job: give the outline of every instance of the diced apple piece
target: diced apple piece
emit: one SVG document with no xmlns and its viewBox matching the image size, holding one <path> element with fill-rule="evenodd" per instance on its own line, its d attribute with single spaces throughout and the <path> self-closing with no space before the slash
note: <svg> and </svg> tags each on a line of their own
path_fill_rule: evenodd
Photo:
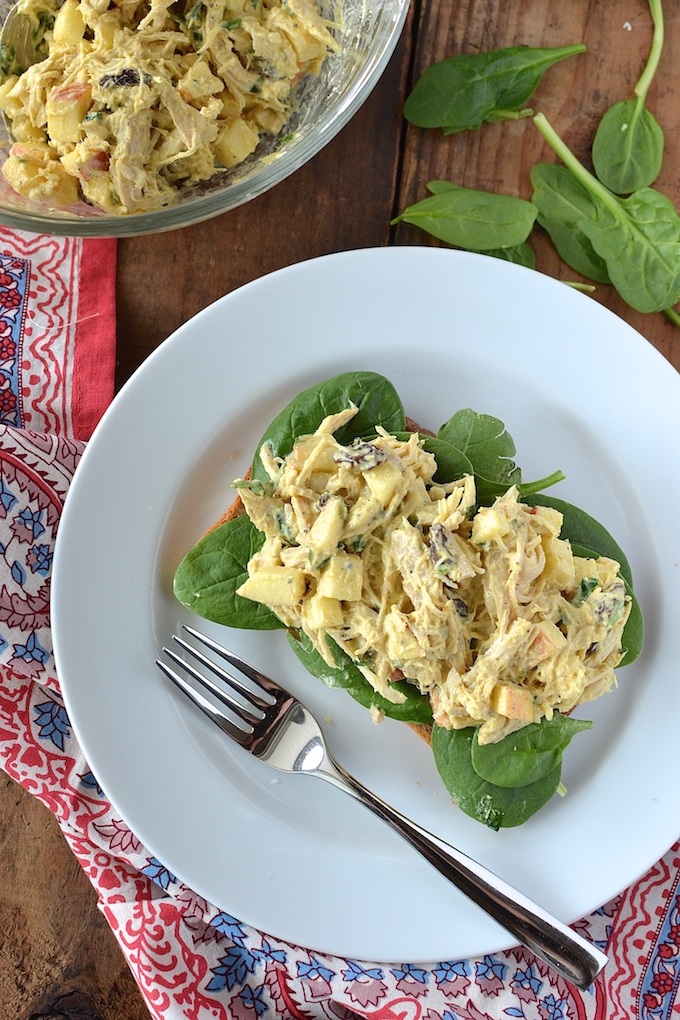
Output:
<svg viewBox="0 0 680 1020">
<path fill-rule="evenodd" d="M 221 131 L 214 147 L 221 163 L 225 168 L 229 168 L 242 162 L 256 149 L 260 135 L 240 118 L 235 120 Z"/>
<path fill-rule="evenodd" d="M 563 591 L 575 587 L 575 572 L 574 559 L 569 542 L 546 534 L 542 539 L 542 544 L 546 560 L 545 572 L 550 575 L 558 588 Z"/>
<path fill-rule="evenodd" d="M 304 595 L 306 587 L 305 573 L 300 569 L 275 565 L 263 567 L 247 579 L 236 592 L 242 597 L 268 605 L 295 606 Z"/>
<path fill-rule="evenodd" d="M 423 650 L 409 625 L 408 617 L 393 605 L 385 616 L 384 627 L 387 638 L 387 654 L 390 661 L 403 663 L 407 660 L 418 658 L 423 655 Z"/>
<path fill-rule="evenodd" d="M 322 573 L 317 586 L 317 594 L 329 598 L 347 601 L 361 601 L 363 577 L 363 565 L 360 557 L 341 551 L 332 557 Z"/>
<path fill-rule="evenodd" d="M 493 710 L 509 719 L 532 722 L 534 718 L 533 700 L 530 692 L 516 686 L 500 684 L 494 687 L 491 698 L 491 705 Z"/>
<path fill-rule="evenodd" d="M 53 27 L 53 33 L 52 37 L 53 45 L 61 47 L 75 48 L 84 35 L 86 27 L 85 22 L 82 16 L 79 3 L 75 0 L 65 0 L 56 15 Z"/>
<path fill-rule="evenodd" d="M 550 621 L 545 620 L 535 625 L 536 634 L 529 646 L 526 663 L 529 670 L 557 652 L 566 645 L 567 639 L 560 629 Z"/>
<path fill-rule="evenodd" d="M 47 145 L 47 140 L 45 131 L 40 127 L 33 124 L 28 117 L 21 115 L 12 119 L 12 134 L 16 142 L 38 142 Z"/>
<path fill-rule="evenodd" d="M 88 84 L 74 82 L 68 85 L 52 89 L 46 99 L 47 128 L 51 141 L 57 145 L 74 143 L 80 138 L 80 127 L 85 114 L 91 106 L 91 89 Z"/>
<path fill-rule="evenodd" d="M 213 74 L 205 61 L 198 59 L 177 83 L 177 89 L 184 100 L 188 102 L 223 92 L 223 82 Z"/>
<path fill-rule="evenodd" d="M 497 507 L 481 507 L 475 516 L 470 540 L 477 546 L 484 546 L 495 540 L 502 539 L 510 529 L 508 521 L 504 514 Z"/>
<path fill-rule="evenodd" d="M 243 101 L 225 89 L 219 96 L 222 104 L 222 117 L 227 120 L 232 120 L 240 116 L 243 109 Z"/>
<path fill-rule="evenodd" d="M 340 541 L 347 513 L 344 501 L 339 497 L 330 497 L 321 510 L 310 530 L 308 537 L 308 543 L 314 555 L 314 560 L 319 564 L 334 554 Z"/>
<path fill-rule="evenodd" d="M 317 593 L 304 601 L 302 608 L 302 616 L 309 628 L 316 631 L 343 626 L 343 614 L 341 604 L 338 599 L 326 597 Z"/>
<path fill-rule="evenodd" d="M 553 532 L 557 535 L 560 531 L 563 523 L 563 515 L 557 510 L 550 507 L 537 506 L 532 509 L 532 514 L 538 518 L 545 526 L 549 530 Z"/>
<path fill-rule="evenodd" d="M 55 155 L 48 147 L 37 142 L 16 144 L 12 147 L 11 154 L 3 166 L 3 173 L 11 187 L 19 193 L 48 206 L 67 207 L 77 204 L 80 198 L 77 181 L 66 173 L 58 159 L 50 157 Z"/>
<path fill-rule="evenodd" d="M 389 459 L 376 466 L 363 472 L 363 476 L 373 496 L 380 502 L 383 507 L 387 507 L 403 477 L 402 473 L 398 466 Z"/>
</svg>

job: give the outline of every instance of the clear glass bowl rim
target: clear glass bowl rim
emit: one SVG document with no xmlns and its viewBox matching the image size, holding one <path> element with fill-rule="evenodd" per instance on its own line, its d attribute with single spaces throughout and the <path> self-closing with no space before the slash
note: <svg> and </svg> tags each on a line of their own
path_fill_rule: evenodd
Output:
<svg viewBox="0 0 680 1020">
<path fill-rule="evenodd" d="M 62 236 L 99 237 L 122 237 L 169 231 L 202 222 L 242 205 L 270 189 L 295 172 L 315 155 L 339 133 L 369 96 L 385 69 L 396 47 L 408 13 L 409 0 L 385 0 L 384 17 L 364 63 L 351 88 L 335 99 L 326 118 L 309 129 L 299 141 L 280 151 L 276 159 L 262 166 L 250 175 L 225 189 L 197 197 L 190 201 L 150 212 L 116 217 L 80 217 L 64 215 L 47 216 L 25 210 L 12 209 L 0 201 L 0 224 L 25 231 Z"/>
</svg>

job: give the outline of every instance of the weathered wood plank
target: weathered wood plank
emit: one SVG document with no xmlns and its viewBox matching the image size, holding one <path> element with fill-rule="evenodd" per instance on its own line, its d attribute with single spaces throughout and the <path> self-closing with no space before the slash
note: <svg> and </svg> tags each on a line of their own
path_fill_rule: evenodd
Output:
<svg viewBox="0 0 680 1020">
<path fill-rule="evenodd" d="M 98 1020 L 97 1013 L 107 1020 L 148 1020 L 148 1011 L 105 918 L 98 909 L 96 893 L 67 844 L 52 813 L 15 782 L 0 771 L 0 1016 L 9 1020 L 27 1020 L 31 1017 L 59 1017 L 59 1009 L 66 1020 Z M 90 1015 L 83 1011 L 87 1005 Z"/>
</svg>

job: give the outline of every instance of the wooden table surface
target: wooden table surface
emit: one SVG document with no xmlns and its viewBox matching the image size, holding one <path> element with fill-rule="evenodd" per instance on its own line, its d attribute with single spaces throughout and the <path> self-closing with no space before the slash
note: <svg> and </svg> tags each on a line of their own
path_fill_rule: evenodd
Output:
<svg viewBox="0 0 680 1020">
<path fill-rule="evenodd" d="M 288 264 L 331 252 L 371 246 L 438 243 L 413 226 L 390 227 L 390 219 L 406 205 L 426 196 L 425 182 L 437 178 L 530 199 L 529 169 L 537 162 L 556 160 L 530 120 L 507 122 L 452 136 L 410 128 L 401 116 L 402 103 L 416 77 L 434 61 L 450 55 L 520 44 L 551 47 L 584 41 L 587 53 L 554 66 L 547 74 L 531 104 L 545 113 L 575 154 L 587 164 L 594 131 L 604 110 L 617 100 L 628 98 L 646 60 L 652 35 L 647 0 L 415 0 L 401 41 L 377 88 L 346 128 L 315 158 L 286 181 L 248 205 L 205 223 L 175 232 L 120 240 L 118 267 L 118 386 L 123 382 L 170 333 L 209 303 L 251 280 Z M 50 813 L 0 773 L 0 1020 L 103 1017 L 107 1020 L 146 1020 L 148 1014 L 113 937 L 96 907 L 96 895 L 65 844 Z M 666 131 L 666 157 L 656 186 L 680 206 L 680 0 L 665 0 L 666 42 L 659 70 L 647 101 Z M 680 369 L 680 331 L 661 314 L 641 315 L 629 309 L 609 286 L 599 286 L 593 297 L 626 319 L 676 367 Z M 559 260 L 545 234 L 535 241 L 539 270 L 562 280 L 579 278 Z"/>
</svg>

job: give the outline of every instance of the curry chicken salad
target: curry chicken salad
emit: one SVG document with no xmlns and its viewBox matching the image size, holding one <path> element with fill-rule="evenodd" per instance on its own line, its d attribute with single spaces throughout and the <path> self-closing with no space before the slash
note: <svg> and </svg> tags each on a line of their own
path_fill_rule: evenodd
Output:
<svg viewBox="0 0 680 1020">
<path fill-rule="evenodd" d="M 478 507 L 473 475 L 442 485 L 434 481 L 438 465 L 416 432 L 403 440 L 378 427 L 376 438 L 340 445 L 333 434 L 356 414 L 356 406 L 325 418 L 313 434 L 299 438 L 288 457 L 276 458 L 266 444 L 259 453 L 270 482 L 237 482 L 250 521 L 266 536 L 263 547 L 248 562 L 248 578 L 237 591 L 244 598 L 266 604 L 288 628 L 304 632 L 328 665 L 335 665 L 329 638 L 354 661 L 365 679 L 390 703 L 405 700 L 394 681 L 408 680 L 430 699 L 435 725 L 451 730 L 476 726 L 479 745 L 492 744 L 524 726 L 562 714 L 607 692 L 615 683 L 614 669 L 622 658 L 622 634 L 631 606 L 616 560 L 575 556 L 569 541 L 560 537 L 562 514 L 553 508 L 522 503 L 514 485 L 491 505 Z"/>
<path fill-rule="evenodd" d="M 44 38 L 45 58 L 23 71 L 9 66 L 0 89 L 0 108 L 10 122 L 15 145 L 2 170 L 8 182 L 18 193 L 48 205 L 69 207 L 83 200 L 112 214 L 147 212 L 176 202 L 180 185 L 207 180 L 220 170 L 240 164 L 256 149 L 261 133 L 280 133 L 289 115 L 293 87 L 306 74 L 318 74 L 327 53 L 339 47 L 313 0 L 141 0 L 67 0 L 57 9 L 53 0 L 20 0 L 21 11 L 34 22 L 38 35 L 47 27 Z"/>
</svg>

